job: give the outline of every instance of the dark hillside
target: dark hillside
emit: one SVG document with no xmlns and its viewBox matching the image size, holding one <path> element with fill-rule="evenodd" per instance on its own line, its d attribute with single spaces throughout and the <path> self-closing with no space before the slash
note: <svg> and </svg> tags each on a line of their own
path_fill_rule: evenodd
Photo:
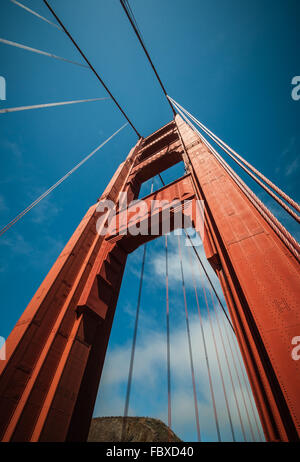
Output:
<svg viewBox="0 0 300 462">
<path fill-rule="evenodd" d="M 141 417 L 127 417 L 126 432 L 125 442 L 180 442 L 181 440 L 161 421 L 157 419 Z M 92 419 L 91 425 L 88 437 L 88 441 L 93 442 L 120 442 L 122 429 L 123 417 L 101 417 Z"/>
</svg>

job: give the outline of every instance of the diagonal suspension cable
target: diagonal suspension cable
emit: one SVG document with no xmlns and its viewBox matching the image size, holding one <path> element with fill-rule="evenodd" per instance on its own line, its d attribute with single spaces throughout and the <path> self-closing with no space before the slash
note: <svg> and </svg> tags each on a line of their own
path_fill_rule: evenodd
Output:
<svg viewBox="0 0 300 462">
<path fill-rule="evenodd" d="M 201 442 L 200 426 L 199 415 L 197 395 L 196 389 L 195 376 L 192 349 L 190 331 L 188 311 L 187 304 L 185 284 L 184 278 L 183 267 L 181 248 L 180 243 L 180 238 L 178 234 L 178 249 L 180 264 L 182 284 L 183 293 L 185 310 L 185 315 L 187 335 L 188 339 L 189 353 L 191 373 L 192 379 L 193 391 L 194 401 L 195 415 L 197 431 L 198 442 Z"/>
<path fill-rule="evenodd" d="M 127 4 L 126 4 L 124 0 L 120 0 L 120 2 L 126 14 L 135 33 L 152 68 L 163 91 L 172 110 L 173 115 L 175 115 L 175 111 L 171 103 L 168 99 L 166 90 L 156 69 L 148 52 L 137 25 L 137 23 L 134 17 L 132 10 L 128 8 L 129 3 L 128 0 L 127 0 Z"/>
<path fill-rule="evenodd" d="M 300 262 L 300 245 L 263 203 L 241 179 L 229 165 L 225 161 L 220 155 L 190 121 L 181 110 L 181 109 L 175 106 L 179 113 L 195 133 L 197 133 L 199 137 L 219 163 L 223 166 L 231 178 L 237 185 L 256 209 L 262 216 L 275 232 L 281 240 L 295 257 Z"/>
<path fill-rule="evenodd" d="M 110 96 L 128 122 L 135 132 L 140 139 L 142 137 L 141 136 L 128 117 L 120 105 L 110 91 L 100 76 L 90 62 L 79 46 L 64 25 L 53 9 L 50 5 L 47 0 L 43 0 L 45 4 L 48 8 L 54 17 L 60 25 L 64 31 L 85 61 L 89 67 L 95 75 L 101 84 L 103 86 Z"/>
<path fill-rule="evenodd" d="M 22 8 L 33 15 L 44 21 L 60 30 L 62 30 L 59 26 L 46 18 L 38 13 L 31 9 L 19 2 L 15 0 L 9 0 L 13 3 L 18 6 Z"/>
<path fill-rule="evenodd" d="M 201 129 L 225 152 L 259 185 L 291 216 L 299 223 L 300 221 L 300 216 L 295 212 L 267 186 L 254 174 L 250 170 L 246 165 L 251 167 L 252 171 L 255 171 L 258 176 L 263 177 L 264 181 L 271 185 L 275 189 L 281 193 L 280 195 L 288 202 L 293 205 L 294 209 L 300 210 L 299 205 L 288 196 L 284 193 L 259 172 L 240 156 L 234 151 L 225 143 L 221 140 L 202 124 L 192 115 L 185 109 L 177 103 L 173 99 L 169 97 L 171 101 L 187 115 L 191 118 L 196 125 Z M 245 165 L 236 158 L 237 156 L 244 161 Z"/>
<path fill-rule="evenodd" d="M 184 112 L 185 112 L 187 116 L 191 118 L 196 125 L 197 125 L 225 152 L 259 185 L 283 208 L 298 222 L 300 222 L 300 217 L 292 210 L 275 194 L 259 179 L 261 179 L 275 191 L 276 191 L 279 196 L 290 204 L 294 208 L 300 213 L 300 205 L 295 202 L 295 201 L 282 191 L 273 183 L 260 172 L 229 146 L 197 119 L 178 103 L 172 98 L 168 96 L 168 98 L 170 101 Z"/>
<path fill-rule="evenodd" d="M 174 100 L 168 96 L 168 99 L 177 105 L 189 115 L 199 127 L 208 132 L 211 138 L 213 137 L 223 145 L 223 149 L 226 148 L 235 156 L 239 159 L 253 171 L 257 175 L 276 192 L 293 207 L 300 212 L 300 205 L 297 203 L 279 188 L 253 166 L 223 141 L 203 124 L 185 109 L 181 106 Z"/>
<path fill-rule="evenodd" d="M 39 54 L 54 58 L 55 59 L 59 60 L 80 66 L 85 68 L 89 67 L 84 64 L 79 63 L 62 57 L 58 56 L 54 54 L 37 49 L 16 42 L 10 41 L 6 39 L 0 38 L 0 43 L 1 43 L 18 48 L 19 48 Z"/>
<path fill-rule="evenodd" d="M 127 10 L 131 17 L 135 25 L 137 30 L 139 33 L 141 39 L 144 44 L 146 44 L 145 43 L 144 39 L 140 30 L 134 14 L 129 2 L 129 0 L 124 0 L 124 2 L 126 5 Z"/>
<path fill-rule="evenodd" d="M 108 97 L 100 97 L 102 98 L 85 99 L 81 100 L 77 100 L 62 102 L 50 103 L 42 104 L 27 106 L 21 106 L 17 107 L 0 109 L 0 114 L 3 113 L 9 113 L 27 110 L 37 109 L 44 108 L 60 106 L 74 104 L 86 102 L 93 102 L 97 101 L 111 99 Z"/>
<path fill-rule="evenodd" d="M 208 274 L 200 256 L 197 250 L 194 245 L 190 236 L 184 228 L 184 231 L 190 242 L 197 258 L 201 266 L 210 285 L 216 297 L 229 324 L 231 328 L 234 333 L 234 328 L 230 320 L 223 304 L 221 301 L 219 296 Z"/>
<path fill-rule="evenodd" d="M 20 213 L 4 227 L 0 231 L 0 237 L 7 231 L 25 215 L 40 202 L 47 196 L 63 182 L 94 155 L 98 151 L 109 141 L 115 136 L 124 128 L 129 124 L 126 123 L 115 132 L 80 162 L 59 180 L 40 196 Z"/>
</svg>

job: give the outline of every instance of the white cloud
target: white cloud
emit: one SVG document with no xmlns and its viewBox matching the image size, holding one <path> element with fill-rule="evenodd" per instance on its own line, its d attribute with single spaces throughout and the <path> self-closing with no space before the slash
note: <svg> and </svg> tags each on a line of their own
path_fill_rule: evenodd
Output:
<svg viewBox="0 0 300 462">
<path fill-rule="evenodd" d="M 299 158 L 295 158 L 290 164 L 286 165 L 285 172 L 285 176 L 288 177 L 292 175 L 293 174 L 297 173 L 300 165 Z"/>
<path fill-rule="evenodd" d="M 34 245 L 20 233 L 12 229 L 0 239 L 0 247 L 9 249 L 9 253 L 7 254 L 6 259 L 11 257 L 18 258 L 22 256 L 26 257 L 30 256 L 30 259 L 27 258 L 22 264 L 30 268 L 34 267 L 39 268 L 43 267 L 48 268 L 50 263 L 56 258 L 62 250 L 64 243 L 58 238 L 43 234 L 41 240 L 40 238 L 35 240 Z"/>
<path fill-rule="evenodd" d="M 30 212 L 30 217 L 33 223 L 40 224 L 46 222 L 55 217 L 61 212 L 61 208 L 55 203 L 55 199 L 54 200 L 52 196 L 46 197 L 33 208 Z M 46 188 L 44 189 L 38 188 L 34 192 L 30 194 L 30 201 L 35 199 L 40 196 L 44 192 Z"/>
<path fill-rule="evenodd" d="M 132 398 L 133 408 L 130 414 L 142 416 L 145 412 L 166 422 L 166 399 L 161 403 L 161 396 L 166 397 L 166 390 L 160 390 L 166 374 L 166 340 L 164 335 L 155 331 L 148 331 L 138 343 L 136 348 L 134 364 Z M 173 430 L 183 439 L 195 434 L 195 416 L 190 367 L 188 351 L 186 327 L 182 325 L 171 331 L 171 357 Z M 130 343 L 113 349 L 108 353 L 101 381 L 100 390 L 95 409 L 94 415 L 122 415 L 123 411 L 131 347 Z M 204 440 L 213 441 L 217 439 L 216 428 L 214 421 L 208 378 L 201 333 L 199 323 L 199 318 L 193 316 L 190 320 L 190 328 L 197 390 L 201 432 Z M 205 316 L 203 322 L 213 383 L 222 438 L 225 441 L 231 439 L 229 424 L 211 330 L 208 320 Z M 237 439 L 242 440 L 236 404 L 215 319 L 213 315 L 212 320 L 224 376 L 225 385 Z M 256 435 L 256 430 L 252 412 L 248 400 L 248 396 L 243 384 L 241 391 L 231 360 L 230 362 L 233 380 L 242 416 L 243 423 L 249 440 L 251 440 L 249 426 L 241 394 L 245 394 L 252 425 Z M 242 385 L 243 380 L 236 360 Z M 224 333 L 224 340 L 227 346 L 227 338 Z"/>
<path fill-rule="evenodd" d="M 299 154 L 297 151 L 297 141 L 296 136 L 292 136 L 289 140 L 289 141 L 286 147 L 283 151 L 281 155 L 281 158 L 283 158 L 285 162 L 284 169 L 284 173 L 285 177 L 289 177 L 297 173 L 299 169 L 300 163 Z M 278 166 L 278 170 L 279 172 L 279 168 Z"/>
<path fill-rule="evenodd" d="M 8 140 L 4 140 L 2 144 L 3 144 L 4 148 L 11 154 L 19 161 L 23 160 L 22 159 L 22 152 L 21 148 L 19 144 L 13 141 Z"/>
<path fill-rule="evenodd" d="M 177 237 L 171 235 L 169 239 L 168 253 L 170 293 L 172 293 L 171 328 L 171 369 L 172 391 L 172 428 L 182 440 L 196 440 L 196 429 L 194 403 L 186 327 L 182 314 L 183 306 L 180 263 L 178 258 Z M 155 324 L 148 310 L 141 310 L 140 317 L 143 333 L 138 333 L 134 364 L 131 398 L 130 403 L 132 407 L 130 415 L 156 417 L 167 423 L 166 345 L 166 338 L 163 327 Z M 211 327 L 203 297 L 199 275 L 199 265 L 192 248 L 186 249 L 181 238 L 185 280 L 188 299 L 195 304 L 193 282 L 193 276 L 188 251 L 192 255 L 193 270 L 195 275 L 213 384 L 222 441 L 228 441 L 232 439 L 222 384 Z M 117 347 L 109 347 L 96 403 L 94 415 L 123 415 L 131 349 L 131 341 Z M 189 308 L 190 316 L 190 328 L 200 421 L 201 434 L 204 441 L 217 441 L 217 435 L 207 368 L 198 314 L 191 315 L 194 309 L 197 314 L 198 309 L 194 306 Z M 207 290 L 208 301 L 211 311 L 211 318 L 224 379 L 226 391 L 237 440 L 243 440 L 235 398 L 218 327 L 211 305 L 211 298 Z M 145 280 L 153 292 L 162 288 L 165 284 L 165 254 L 159 245 L 153 250 L 149 250 L 151 265 L 146 265 Z M 242 395 L 244 393 L 254 433 L 257 434 L 254 418 L 240 369 L 240 363 L 236 357 L 236 364 L 242 386 L 241 390 L 231 357 L 229 360 L 234 387 L 248 440 L 251 441 L 251 434 Z M 217 277 L 206 259 L 203 247 L 198 245 L 197 250 L 219 294 L 223 298 Z M 216 305 L 219 314 L 226 350 L 230 357 L 230 350 L 222 321 L 228 326 L 220 307 Z M 126 306 L 125 312 L 128 318 L 128 323 L 132 324 L 135 310 L 132 306 Z M 135 259 L 131 272 L 139 276 L 140 272 Z M 233 339 L 229 328 L 228 333 L 231 343 Z M 204 278 L 206 290 L 209 282 Z M 232 344 L 232 351 L 236 351 Z"/>
<path fill-rule="evenodd" d="M 8 208 L 5 201 L 4 197 L 1 194 L 0 197 L 0 212 L 6 211 Z"/>
<path fill-rule="evenodd" d="M 20 255 L 29 255 L 31 254 L 33 249 L 31 245 L 24 238 L 19 232 L 11 232 L 9 236 L 8 237 L 4 236 L 1 240 L 0 242 L 0 246 L 6 247 L 10 249 L 13 254 Z"/>
<path fill-rule="evenodd" d="M 207 288 L 211 287 L 206 277 L 194 252 L 193 248 L 189 246 L 185 246 L 185 240 L 181 238 L 181 244 L 183 267 L 185 285 L 192 288 L 194 285 L 193 281 L 195 280 L 197 285 L 201 288 L 201 279 L 206 287 Z M 175 285 L 181 284 L 181 270 L 177 242 L 177 237 L 171 235 L 169 239 L 168 262 L 168 271 L 170 284 Z M 152 265 L 156 276 L 157 276 L 156 281 L 164 285 L 165 283 L 166 265 L 165 254 L 160 252 L 153 252 L 151 256 Z M 196 249 L 201 259 L 212 282 L 217 289 L 219 296 L 222 296 L 220 289 L 220 283 L 215 273 L 207 261 L 204 250 L 203 245 L 197 245 Z"/>
</svg>

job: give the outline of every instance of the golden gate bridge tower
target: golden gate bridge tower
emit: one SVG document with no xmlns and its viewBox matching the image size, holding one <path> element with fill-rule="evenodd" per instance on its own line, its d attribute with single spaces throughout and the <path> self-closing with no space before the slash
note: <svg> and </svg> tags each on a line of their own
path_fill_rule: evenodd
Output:
<svg viewBox="0 0 300 462">
<path fill-rule="evenodd" d="M 300 441 L 300 363 L 292 358 L 293 340 L 300 333 L 299 290 L 299 245 L 295 240 L 207 140 L 202 131 L 222 148 L 299 222 L 300 207 L 291 199 L 171 98 L 167 97 L 175 116 L 171 121 L 146 138 L 141 137 L 118 168 L 98 201 L 90 207 L 16 325 L 6 343 L 6 360 L 0 362 L 0 435 L 2 441 L 86 441 L 92 416 L 127 257 L 140 246 L 163 234 L 163 214 L 161 210 L 151 210 L 153 200 L 177 204 L 171 223 L 171 232 L 176 228 L 175 213 L 180 212 L 187 217 L 191 226 L 195 226 L 196 200 L 205 202 L 203 241 L 206 258 L 219 279 L 251 387 L 266 441 Z M 148 233 L 133 235 L 129 232 L 133 222 L 124 222 L 111 233 L 99 233 L 95 227 L 99 218 L 106 214 L 96 208 L 101 201 L 108 200 L 113 202 L 119 219 L 125 211 L 130 218 L 130 210 L 118 209 L 120 195 L 126 193 L 129 201 L 138 199 L 141 185 L 181 161 L 185 164 L 185 175 L 146 196 L 147 211 L 134 217 L 134 224 L 147 229 L 150 215 L 156 215 L 160 231 L 156 237 Z M 61 27 L 70 35 L 56 15 Z"/>
</svg>

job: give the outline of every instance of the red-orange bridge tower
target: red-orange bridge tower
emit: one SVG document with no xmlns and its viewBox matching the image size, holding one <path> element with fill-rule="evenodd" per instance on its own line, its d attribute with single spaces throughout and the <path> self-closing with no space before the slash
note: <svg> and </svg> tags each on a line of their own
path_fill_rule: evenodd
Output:
<svg viewBox="0 0 300 462">
<path fill-rule="evenodd" d="M 190 205 L 184 212 L 189 216 L 191 224 L 195 225 L 195 199 L 203 200 L 205 205 L 204 247 L 207 258 L 219 278 L 246 368 L 267 441 L 290 441 L 300 439 L 300 363 L 291 358 L 292 339 L 300 333 L 299 290 L 299 261 L 276 229 L 260 209 L 254 195 L 249 195 L 242 181 L 235 181 L 227 167 L 215 157 L 198 135 L 177 115 L 174 120 L 145 139 L 140 139 L 117 170 L 100 199 L 109 199 L 117 204 L 121 192 L 127 192 L 129 201 L 137 198 L 142 183 L 182 160 L 185 164 L 186 175 L 146 197 L 146 202 L 150 204 L 152 199 L 183 202 L 188 200 Z M 96 231 L 96 222 L 100 215 L 94 203 L 88 211 L 11 333 L 6 344 L 7 360 L 1 361 L 0 394 L 0 433 L 2 441 L 81 441 L 86 439 L 94 406 L 126 260 L 128 254 L 155 236 L 147 235 L 133 235 L 118 230 L 112 235 L 103 236 Z M 138 218 L 140 222 L 147 220 L 149 212 Z M 158 211 L 158 222 L 162 218 Z"/>
</svg>

